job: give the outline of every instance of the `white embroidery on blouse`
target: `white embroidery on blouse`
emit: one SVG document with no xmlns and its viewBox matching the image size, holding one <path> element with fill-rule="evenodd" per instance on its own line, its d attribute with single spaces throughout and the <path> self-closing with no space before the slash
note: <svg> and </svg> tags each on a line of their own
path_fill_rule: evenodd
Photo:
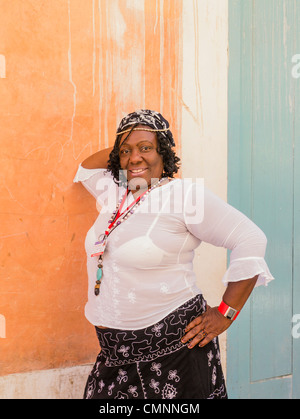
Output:
<svg viewBox="0 0 300 419">
<path fill-rule="evenodd" d="M 164 282 L 162 283 L 160 283 L 160 292 L 164 294 L 167 294 L 169 292 L 169 288 L 167 284 Z"/>
<path fill-rule="evenodd" d="M 132 302 L 132 304 L 136 303 L 136 294 L 134 290 L 136 289 L 133 289 L 129 291 L 128 294 L 128 298 L 131 304 Z"/>
</svg>

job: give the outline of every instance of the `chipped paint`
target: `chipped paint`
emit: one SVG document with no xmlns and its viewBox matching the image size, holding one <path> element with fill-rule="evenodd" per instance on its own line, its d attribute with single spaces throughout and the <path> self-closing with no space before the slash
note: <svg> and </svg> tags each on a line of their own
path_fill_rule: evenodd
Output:
<svg viewBox="0 0 300 419">
<path fill-rule="evenodd" d="M 95 202 L 80 186 L 72 183 L 79 162 L 100 148 L 113 145 L 117 123 L 124 114 L 141 107 L 159 109 L 170 121 L 180 150 L 181 105 L 177 100 L 181 87 L 181 44 L 182 0 L 95 0 L 83 3 L 78 0 L 43 2 L 32 0 L 28 2 L 9 2 L 1 14 L 0 70 L 2 95 L 0 107 L 1 143 L 0 215 L 1 231 L 0 237 L 1 313 L 6 319 L 6 338 L 0 340 L 0 375 L 83 364 L 93 361 L 98 348 L 94 333 L 84 316 L 87 286 L 84 238 L 97 213 Z M 5 70 L 9 61 L 9 73 Z"/>
</svg>

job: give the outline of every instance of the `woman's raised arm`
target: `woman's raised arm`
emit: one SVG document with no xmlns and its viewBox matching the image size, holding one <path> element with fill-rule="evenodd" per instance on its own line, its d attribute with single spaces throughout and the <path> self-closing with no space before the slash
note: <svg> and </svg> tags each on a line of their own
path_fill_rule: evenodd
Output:
<svg viewBox="0 0 300 419">
<path fill-rule="evenodd" d="M 107 168 L 110 153 L 114 147 L 110 147 L 99 151 L 93 154 L 84 160 L 81 164 L 82 167 L 88 169 L 96 169 L 103 168 L 103 169 Z"/>
</svg>

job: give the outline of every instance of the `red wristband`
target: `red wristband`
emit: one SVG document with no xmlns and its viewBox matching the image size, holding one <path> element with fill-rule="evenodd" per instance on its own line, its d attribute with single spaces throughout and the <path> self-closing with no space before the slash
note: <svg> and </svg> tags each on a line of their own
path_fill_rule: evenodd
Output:
<svg viewBox="0 0 300 419">
<path fill-rule="evenodd" d="M 234 320 L 236 319 L 240 312 L 240 311 L 234 309 L 222 301 L 218 308 L 218 311 L 227 318 L 233 321 Z"/>
</svg>

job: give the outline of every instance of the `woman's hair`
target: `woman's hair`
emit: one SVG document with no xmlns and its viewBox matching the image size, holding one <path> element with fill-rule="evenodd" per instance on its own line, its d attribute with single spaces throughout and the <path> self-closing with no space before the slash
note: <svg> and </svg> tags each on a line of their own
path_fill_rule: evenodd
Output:
<svg viewBox="0 0 300 419">
<path fill-rule="evenodd" d="M 163 172 L 162 177 L 168 177 L 173 178 L 178 171 L 180 166 L 180 159 L 175 153 L 172 149 L 170 143 L 166 137 L 160 132 L 155 132 L 157 140 L 157 152 L 162 156 L 163 162 Z M 112 151 L 109 156 L 108 167 L 108 171 L 111 172 L 116 183 L 124 182 L 125 179 L 120 179 L 120 174 L 121 168 L 120 163 L 119 152 L 121 136 L 118 134 Z"/>
</svg>

